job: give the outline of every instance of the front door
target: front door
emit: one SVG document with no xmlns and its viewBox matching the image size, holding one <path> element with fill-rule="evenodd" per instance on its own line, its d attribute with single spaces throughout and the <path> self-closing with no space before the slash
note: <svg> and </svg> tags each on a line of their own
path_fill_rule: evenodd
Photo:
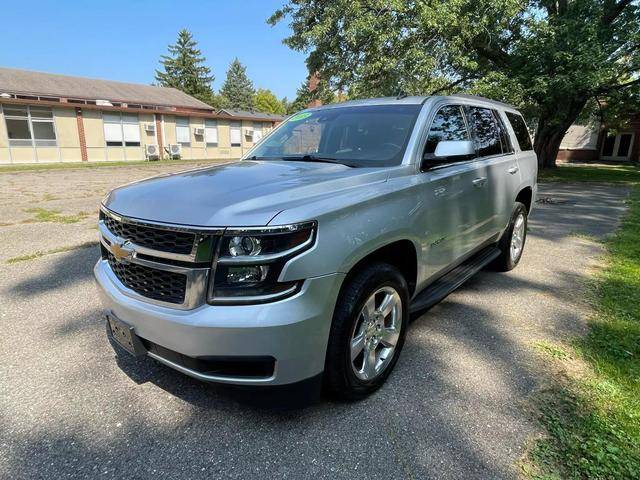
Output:
<svg viewBox="0 0 640 480">
<path fill-rule="evenodd" d="M 631 154 L 635 133 L 627 132 L 616 134 L 618 135 L 607 134 L 604 140 L 602 148 L 601 157 L 603 160 L 624 161 L 628 161 Z"/>
<path fill-rule="evenodd" d="M 479 231 L 486 222 L 485 216 L 488 209 L 486 190 L 488 181 L 486 169 L 479 166 L 473 158 L 432 158 L 439 141 L 462 140 L 471 140 L 462 106 L 456 105 L 445 105 L 438 110 L 429 131 L 423 153 L 423 157 L 426 161 L 419 178 L 423 199 L 423 203 L 418 214 L 418 220 L 423 230 L 422 258 L 425 277 L 429 278 L 457 262 L 476 247 L 481 236 Z"/>
</svg>

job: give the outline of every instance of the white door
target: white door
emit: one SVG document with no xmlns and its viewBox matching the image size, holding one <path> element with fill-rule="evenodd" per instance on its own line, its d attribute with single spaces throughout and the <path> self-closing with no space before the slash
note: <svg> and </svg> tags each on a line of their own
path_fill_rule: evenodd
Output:
<svg viewBox="0 0 640 480">
<path fill-rule="evenodd" d="M 611 160 L 624 161 L 629 160 L 630 157 L 634 139 L 634 133 L 629 132 L 625 132 L 615 135 L 607 134 L 604 140 L 602 148 L 601 157 L 604 160 Z"/>
</svg>

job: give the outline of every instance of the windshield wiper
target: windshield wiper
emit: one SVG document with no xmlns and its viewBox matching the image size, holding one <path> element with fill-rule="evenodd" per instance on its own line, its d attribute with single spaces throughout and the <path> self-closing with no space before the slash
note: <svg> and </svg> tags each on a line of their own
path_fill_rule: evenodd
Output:
<svg viewBox="0 0 640 480">
<path fill-rule="evenodd" d="M 314 155 L 307 154 L 300 156 L 283 156 L 281 160 L 290 161 L 317 162 L 331 163 L 344 165 L 351 168 L 354 167 L 338 159 L 329 157 L 318 156 Z"/>
</svg>

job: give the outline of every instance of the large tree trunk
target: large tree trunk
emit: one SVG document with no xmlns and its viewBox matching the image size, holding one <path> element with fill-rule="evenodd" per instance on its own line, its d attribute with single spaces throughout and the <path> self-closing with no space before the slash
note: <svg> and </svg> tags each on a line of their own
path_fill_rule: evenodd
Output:
<svg viewBox="0 0 640 480">
<path fill-rule="evenodd" d="M 548 116 L 542 116 L 539 120 L 534 142 L 534 149 L 538 157 L 538 162 L 539 168 L 555 168 L 557 157 L 562 140 L 567 130 L 576 120 L 587 102 L 587 98 L 565 101 L 547 110 L 554 113 L 553 120 Z"/>
<path fill-rule="evenodd" d="M 534 149 L 537 155 L 539 168 L 555 168 L 560 145 L 568 127 L 564 128 L 560 126 L 549 126 L 540 128 L 537 130 L 534 143 Z"/>
</svg>

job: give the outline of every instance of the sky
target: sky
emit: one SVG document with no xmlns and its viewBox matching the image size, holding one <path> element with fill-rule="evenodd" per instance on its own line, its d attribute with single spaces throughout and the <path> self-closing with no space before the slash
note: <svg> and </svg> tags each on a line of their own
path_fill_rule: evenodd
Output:
<svg viewBox="0 0 640 480">
<path fill-rule="evenodd" d="M 175 42 L 179 29 L 186 28 L 192 32 L 215 77 L 213 88 L 217 91 L 223 83 L 229 63 L 237 56 L 247 68 L 247 73 L 256 88 L 269 88 L 279 97 L 294 98 L 296 90 L 306 77 L 305 55 L 291 50 L 281 42 L 290 33 L 286 21 L 273 28 L 265 21 L 285 0 L 211 0 L 187 1 L 149 0 L 57 1 L 23 0 L 4 2 L 0 6 L 2 45 L 0 52 L 0 66 L 137 83 L 151 83 L 161 55 L 166 53 L 168 45 Z"/>
</svg>

